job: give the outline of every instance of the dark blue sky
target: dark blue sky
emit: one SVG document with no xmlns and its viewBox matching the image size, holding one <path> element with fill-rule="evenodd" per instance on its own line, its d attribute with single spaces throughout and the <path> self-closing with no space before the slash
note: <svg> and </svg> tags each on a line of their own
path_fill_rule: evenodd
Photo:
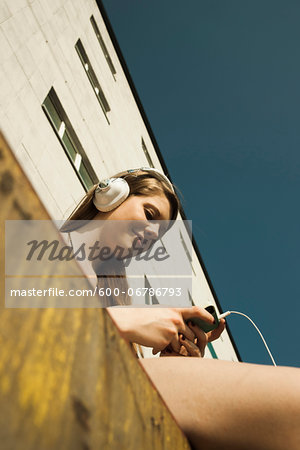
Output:
<svg viewBox="0 0 300 450">
<path fill-rule="evenodd" d="M 278 364 L 300 366 L 300 305 L 299 271 L 300 255 L 300 215 L 299 208 L 300 174 L 300 5 L 299 1 L 255 0 L 246 3 L 239 0 L 140 1 L 104 0 L 103 2 L 142 103 L 172 178 L 183 194 L 183 204 L 187 218 L 192 219 L 194 235 L 214 287 L 224 311 L 228 309 L 241 311 L 249 315 L 260 327 Z M 255 330 L 245 318 L 231 315 L 227 320 L 243 361 L 269 364 L 270 360 Z"/>
</svg>

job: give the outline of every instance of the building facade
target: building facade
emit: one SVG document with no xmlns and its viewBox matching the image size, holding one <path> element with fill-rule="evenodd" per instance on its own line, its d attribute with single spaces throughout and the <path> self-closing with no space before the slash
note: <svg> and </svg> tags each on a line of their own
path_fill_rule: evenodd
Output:
<svg viewBox="0 0 300 450">
<path fill-rule="evenodd" d="M 102 6 L 94 0 L 18 0 L 12 1 L 2 0 L 0 6 L 1 81 L 0 96 L 0 116 L 1 130 L 50 215 L 53 219 L 66 219 L 89 188 L 100 180 L 127 168 L 150 166 L 166 171 L 167 169 L 137 95 Z M 188 304 L 206 305 L 213 304 L 220 309 L 219 305 L 195 244 L 191 245 L 189 234 L 183 223 L 178 234 L 178 243 L 191 266 L 192 288 L 186 290 Z M 238 352 L 230 335 L 225 331 L 220 339 L 209 346 L 205 356 L 230 360 L 239 360 Z M 147 304 L 156 303 L 154 298 L 146 298 Z M 145 285 L 151 284 L 151 280 L 144 278 Z"/>
</svg>

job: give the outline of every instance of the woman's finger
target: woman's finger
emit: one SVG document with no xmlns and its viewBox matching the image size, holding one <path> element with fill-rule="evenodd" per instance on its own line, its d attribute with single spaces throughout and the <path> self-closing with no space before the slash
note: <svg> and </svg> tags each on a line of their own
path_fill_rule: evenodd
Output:
<svg viewBox="0 0 300 450">
<path fill-rule="evenodd" d="M 225 319 L 220 319 L 220 322 L 218 328 L 207 333 L 208 338 L 208 342 L 215 340 L 220 337 L 221 333 L 224 331 L 226 324 Z"/>
<path fill-rule="evenodd" d="M 179 334 L 183 334 L 187 339 L 193 342 L 196 336 L 190 327 L 188 327 L 186 323 L 182 321 L 183 322 L 179 325 L 177 325 L 178 327 L 178 333 L 173 339 L 171 342 L 171 345 L 175 352 L 179 352 L 180 350 L 181 344 L 179 340 Z"/>
<path fill-rule="evenodd" d="M 184 321 L 178 329 L 178 333 L 180 333 L 184 335 L 185 337 L 191 341 L 194 341 L 195 337 L 195 335 L 191 328 L 187 326 L 187 325 Z"/>
<path fill-rule="evenodd" d="M 171 346 L 171 344 L 161 351 L 160 355 L 161 357 L 176 356 L 189 356 L 188 352 L 184 346 L 182 345 L 180 345 L 180 347 L 179 352 L 175 352 Z"/>
<path fill-rule="evenodd" d="M 182 345 L 181 346 L 179 353 L 180 356 L 190 356 L 188 350 L 184 347 L 186 346 Z"/>
<path fill-rule="evenodd" d="M 169 344 L 166 348 L 171 348 L 174 352 L 178 354 L 180 352 L 181 346 L 182 345 L 179 340 L 179 332 L 185 335 L 186 336 L 188 336 L 191 341 L 194 341 L 195 337 L 195 335 L 191 329 L 184 323 L 179 325 L 178 326 L 178 331 L 173 338 Z M 154 355 L 161 351 L 162 349 L 158 347 L 157 348 L 153 348 L 152 352 Z"/>
<path fill-rule="evenodd" d="M 192 318 L 194 317 L 198 317 L 202 319 L 210 324 L 214 324 L 214 317 L 205 309 L 201 307 L 195 306 L 188 308 L 180 308 L 180 311 L 184 320 L 187 321 Z"/>
<path fill-rule="evenodd" d="M 203 357 L 205 352 L 205 350 L 208 340 L 208 334 L 206 333 L 202 330 L 196 325 L 189 321 L 188 324 L 189 326 L 193 331 L 197 338 L 197 345 L 201 353 L 202 358 Z"/>
<path fill-rule="evenodd" d="M 176 335 L 172 340 L 169 346 L 174 352 L 179 353 L 181 345 L 179 341 L 179 337 L 177 333 Z"/>
<path fill-rule="evenodd" d="M 184 335 L 180 334 L 179 336 L 180 342 L 185 348 L 190 356 L 199 357 L 201 357 L 201 352 L 198 346 L 191 341 L 187 339 L 186 339 Z"/>
<path fill-rule="evenodd" d="M 172 349 L 171 345 L 168 345 L 167 347 L 163 349 L 160 353 L 160 356 L 175 356 L 173 355 L 178 354 Z"/>
</svg>

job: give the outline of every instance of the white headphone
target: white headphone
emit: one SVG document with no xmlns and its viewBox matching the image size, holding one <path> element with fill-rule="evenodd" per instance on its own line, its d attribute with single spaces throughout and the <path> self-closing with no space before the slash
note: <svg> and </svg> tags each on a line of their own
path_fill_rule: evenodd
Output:
<svg viewBox="0 0 300 450">
<path fill-rule="evenodd" d="M 93 201 L 94 204 L 97 209 L 102 212 L 107 212 L 112 210 L 116 208 L 123 202 L 124 202 L 129 195 L 130 191 L 130 188 L 125 178 L 120 178 L 117 176 L 125 172 L 121 172 L 114 177 L 102 180 L 99 184 L 95 191 Z M 164 180 L 168 183 L 174 193 L 174 189 L 169 179 L 159 169 L 146 167 L 140 167 L 142 168 L 126 170 L 128 174 L 129 173 L 140 171 L 145 171 L 154 172 L 160 174 Z"/>
</svg>

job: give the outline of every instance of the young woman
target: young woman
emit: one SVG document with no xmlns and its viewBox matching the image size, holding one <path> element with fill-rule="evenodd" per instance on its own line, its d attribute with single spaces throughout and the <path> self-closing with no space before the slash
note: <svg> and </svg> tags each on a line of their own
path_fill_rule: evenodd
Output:
<svg viewBox="0 0 300 450">
<path fill-rule="evenodd" d="M 195 449 L 300 449 L 300 369 L 264 366 L 215 360 L 202 359 L 207 342 L 218 338 L 224 329 L 225 321 L 221 320 L 219 327 L 211 332 L 205 333 L 190 323 L 189 318 L 197 316 L 212 323 L 214 318 L 205 310 L 199 307 L 187 308 L 119 308 L 109 307 L 108 311 L 122 335 L 129 342 L 154 348 L 153 352 L 172 356 L 139 360 Z M 84 231 L 89 230 L 90 243 L 95 239 L 113 250 L 117 246 L 128 249 L 129 255 L 142 253 L 166 232 L 178 213 L 179 201 L 169 180 L 157 170 L 144 168 L 120 173 L 110 180 L 91 190 L 63 227 L 63 231 L 69 233 L 70 242 L 75 250 L 82 244 Z M 112 266 L 108 265 L 107 277 L 103 271 L 103 264 L 97 267 L 92 264 L 92 270 L 101 274 L 93 281 L 99 285 L 108 286 L 117 282 L 127 285 L 122 257 Z M 112 296 L 104 306 L 123 304 L 128 306 L 129 300 L 127 296 L 116 298 Z M 139 224 L 139 230 L 127 225 L 134 223 Z M 82 224 L 73 220 L 88 220 Z"/>
</svg>

